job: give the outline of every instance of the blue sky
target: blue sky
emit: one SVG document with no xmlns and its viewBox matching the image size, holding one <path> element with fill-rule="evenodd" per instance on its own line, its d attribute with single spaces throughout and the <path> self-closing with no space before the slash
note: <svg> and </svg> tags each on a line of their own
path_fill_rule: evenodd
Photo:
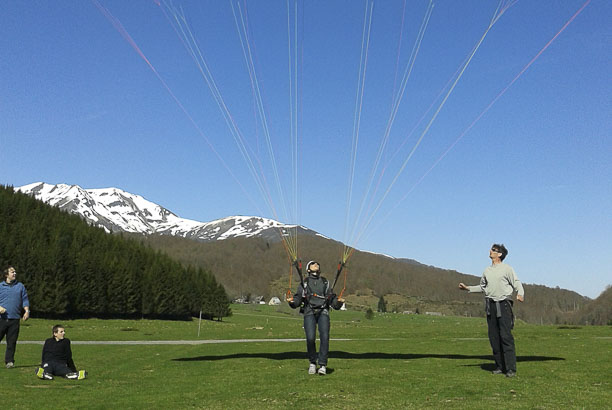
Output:
<svg viewBox="0 0 612 410">
<path fill-rule="evenodd" d="M 484 33 L 498 5 L 497 1 L 437 0 L 427 21 L 428 1 L 297 1 L 291 0 L 289 14 L 286 1 L 176 1 L 159 5 L 154 1 L 70 1 L 56 2 L 7 0 L 0 4 L 0 183 L 17 186 L 38 182 L 76 184 L 86 188 L 118 187 L 157 203 L 186 218 L 207 221 L 232 215 L 259 215 L 302 225 L 360 248 L 480 276 L 488 261 L 488 247 L 494 242 L 504 242 L 510 251 L 508 260 L 523 282 L 570 289 L 594 298 L 612 281 L 611 48 L 612 2 L 592 0 L 525 72 L 521 72 L 586 2 L 582 0 L 517 1 L 493 25 L 452 90 L 448 86 Z M 207 83 L 171 23 L 172 11 L 183 14 L 256 168 L 255 176 L 248 169 Z M 274 160 L 270 156 L 234 17 L 245 21 Z M 413 65 L 389 132 L 385 134 L 402 77 L 413 60 Z M 112 23 L 113 17 L 134 41 L 151 67 Z M 297 162 L 293 158 L 292 118 L 297 118 Z M 389 136 L 377 169 L 374 162 L 385 135 Z M 421 43 L 416 43 L 422 22 L 428 21 Z M 261 179 L 268 196 L 257 189 L 253 177 Z M 369 29 L 368 47 L 362 47 L 364 28 Z M 350 181 L 352 157 L 356 159 L 352 187 Z M 415 43 L 419 45 L 415 59 L 409 59 Z"/>
</svg>

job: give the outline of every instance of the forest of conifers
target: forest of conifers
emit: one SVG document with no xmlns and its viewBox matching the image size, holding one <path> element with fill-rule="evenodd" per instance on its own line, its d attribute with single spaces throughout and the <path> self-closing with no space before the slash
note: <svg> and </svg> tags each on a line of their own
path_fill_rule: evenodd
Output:
<svg viewBox="0 0 612 410">
<path fill-rule="evenodd" d="M 69 214 L 0 184 L 0 266 L 2 271 L 10 265 L 16 268 L 18 281 L 22 282 L 27 288 L 33 317 L 148 317 L 185 319 L 202 313 L 203 317 L 220 319 L 231 314 L 228 297 L 224 288 L 211 273 L 199 268 L 185 267 L 163 253 L 153 250 L 139 242 L 106 233 L 103 229 L 90 226 L 78 216 Z"/>
</svg>

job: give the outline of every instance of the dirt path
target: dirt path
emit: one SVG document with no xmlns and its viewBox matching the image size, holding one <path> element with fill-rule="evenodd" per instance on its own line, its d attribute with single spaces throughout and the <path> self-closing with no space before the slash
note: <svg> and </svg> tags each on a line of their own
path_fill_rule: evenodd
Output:
<svg viewBox="0 0 612 410">
<path fill-rule="evenodd" d="M 280 342 L 284 343 L 297 342 L 305 342 L 305 339 L 227 339 L 225 340 L 157 340 L 143 341 L 145 340 L 135 341 L 71 341 L 71 345 L 190 345 L 213 344 L 242 343 Z M 44 341 L 18 341 L 18 344 L 26 344 L 43 345 Z M 331 341 L 350 341 L 355 339 L 331 339 Z"/>
</svg>

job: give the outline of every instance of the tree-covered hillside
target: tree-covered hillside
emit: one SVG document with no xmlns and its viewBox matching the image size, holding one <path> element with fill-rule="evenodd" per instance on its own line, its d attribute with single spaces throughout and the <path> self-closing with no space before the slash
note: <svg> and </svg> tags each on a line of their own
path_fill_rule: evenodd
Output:
<svg viewBox="0 0 612 410">
<path fill-rule="evenodd" d="M 108 317 L 112 316 L 186 318 L 200 313 L 201 308 L 204 316 L 219 319 L 230 314 L 228 298 L 224 288 L 211 273 L 201 268 L 186 267 L 160 251 L 156 251 L 136 241 L 128 240 L 119 235 L 107 234 L 104 230 L 90 226 L 78 216 L 72 215 L 15 191 L 10 187 L 0 186 L 0 266 L 3 270 L 10 264 L 18 271 L 18 280 L 24 284 L 28 291 L 33 317 L 89 316 Z"/>
<path fill-rule="evenodd" d="M 229 312 L 225 288 L 231 297 L 246 296 L 282 297 L 289 287 L 295 292 L 298 279 L 280 241 L 274 242 L 259 238 L 237 238 L 206 243 L 164 235 L 110 235 L 99 229 L 90 227 L 78 217 L 69 215 L 4 187 L 0 192 L 0 264 L 14 264 L 34 301 L 33 310 L 39 315 L 85 315 L 182 316 L 198 313 L 201 305 L 205 315 L 219 317 Z M 410 260 L 396 259 L 372 253 L 356 251 L 346 267 L 347 279 L 345 296 L 350 309 L 375 309 L 381 295 L 388 301 L 388 311 L 436 312 L 446 315 L 479 316 L 484 315 L 482 296 L 459 291 L 457 283 L 478 284 L 479 277 L 425 265 Z M 611 312 L 609 292 L 593 301 L 572 291 L 526 283 L 526 302 L 515 304 L 514 312 L 518 318 L 531 323 L 606 324 L 611 321 L 607 312 Z M 305 262 L 314 258 L 321 263 L 323 274 L 332 280 L 342 251 L 342 244 L 326 238 L 304 235 L 299 237 L 299 256 Z M 335 291 L 340 292 L 344 283 L 342 276 Z"/>
<path fill-rule="evenodd" d="M 376 309 L 379 298 L 383 296 L 388 302 L 388 311 L 437 312 L 447 315 L 478 316 L 484 315 L 483 295 L 464 292 L 458 289 L 458 283 L 478 284 L 480 277 L 425 265 L 411 260 L 395 259 L 378 254 L 356 251 L 349 261 L 345 270 L 347 274 L 346 290 L 347 304 L 351 309 Z M 258 238 L 239 238 L 203 243 L 191 240 L 163 235 L 137 236 L 152 248 L 162 250 L 183 263 L 201 267 L 214 272 L 217 280 L 225 286 L 230 296 L 262 295 L 266 297 L 282 297 L 289 287 L 289 276 L 292 275 L 292 290 L 296 290 L 298 279 L 280 242 L 271 242 Z M 572 323 L 590 303 L 590 299 L 568 290 L 525 283 L 526 303 L 515 303 L 514 312 L 519 319 L 532 323 Z M 342 244 L 325 238 L 312 236 L 300 236 L 299 241 L 299 254 L 304 263 L 315 258 L 321 263 L 322 272 L 328 279 L 333 280 L 342 249 Z M 344 283 L 344 277 L 340 277 L 335 291 L 339 293 Z M 483 269 L 489 261 L 483 258 Z"/>
<path fill-rule="evenodd" d="M 589 303 L 586 307 L 574 316 L 572 322 L 581 325 L 607 325 L 612 326 L 612 285 L 608 285 L 606 289 L 595 299 Z"/>
</svg>

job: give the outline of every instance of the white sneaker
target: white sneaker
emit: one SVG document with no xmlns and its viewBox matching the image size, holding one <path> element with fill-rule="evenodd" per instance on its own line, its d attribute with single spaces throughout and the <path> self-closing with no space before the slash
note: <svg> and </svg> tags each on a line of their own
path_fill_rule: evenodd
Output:
<svg viewBox="0 0 612 410">
<path fill-rule="evenodd" d="M 316 365 L 311 363 L 308 370 L 308 374 L 314 375 L 316 372 Z"/>
<path fill-rule="evenodd" d="M 13 362 L 8 362 L 5 367 L 8 369 L 10 369 L 15 367 Z"/>
<path fill-rule="evenodd" d="M 321 375 L 326 375 L 326 366 L 321 366 L 318 371 L 318 374 Z"/>
</svg>

